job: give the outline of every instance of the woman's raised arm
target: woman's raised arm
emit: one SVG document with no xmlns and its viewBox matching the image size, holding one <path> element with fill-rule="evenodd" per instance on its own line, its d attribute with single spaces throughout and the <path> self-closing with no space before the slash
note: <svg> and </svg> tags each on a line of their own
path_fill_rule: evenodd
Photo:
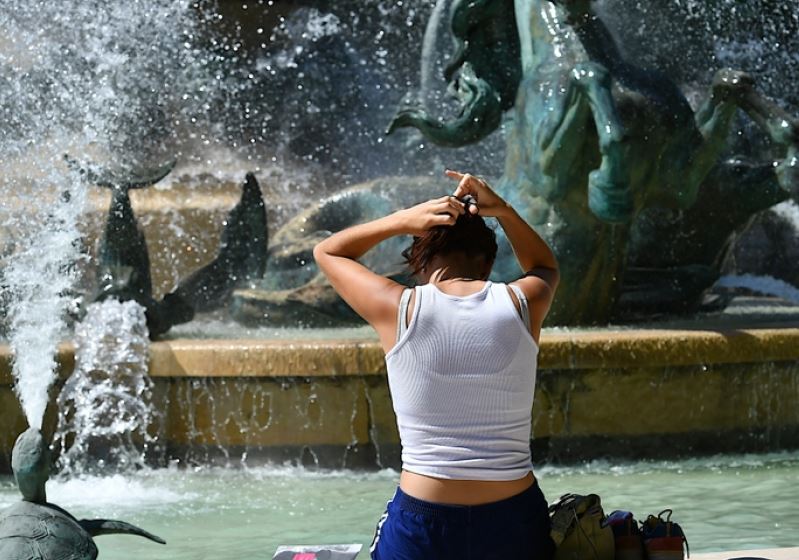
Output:
<svg viewBox="0 0 799 560">
<path fill-rule="evenodd" d="M 398 306 L 404 286 L 370 270 L 357 260 L 378 243 L 396 235 L 420 235 L 434 226 L 451 225 L 464 210 L 464 204 L 450 197 L 444 196 L 360 225 L 353 226 L 332 235 L 315 246 L 313 255 L 318 265 L 336 291 L 348 305 L 376 330 L 384 349 L 390 349 L 395 342 Z"/>
</svg>

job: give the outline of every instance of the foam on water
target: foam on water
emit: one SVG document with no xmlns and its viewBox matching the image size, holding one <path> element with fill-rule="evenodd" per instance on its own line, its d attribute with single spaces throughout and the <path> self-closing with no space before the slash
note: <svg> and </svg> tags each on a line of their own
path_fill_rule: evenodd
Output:
<svg viewBox="0 0 799 560">
<path fill-rule="evenodd" d="M 164 484 L 153 484 L 144 479 L 117 474 L 110 476 L 81 476 L 73 478 L 54 480 L 48 483 L 47 490 L 48 500 L 67 508 L 90 505 L 97 508 L 122 507 L 131 509 L 152 508 L 194 499 L 196 494 L 189 492 L 179 492 Z"/>
<path fill-rule="evenodd" d="M 593 460 L 573 465 L 545 465 L 536 469 L 536 473 L 542 478 L 581 475 L 610 475 L 615 476 L 642 475 L 667 472 L 684 473 L 683 472 L 731 469 L 767 469 L 780 466 L 798 466 L 799 456 L 796 452 L 781 451 L 761 454 L 715 455 L 713 456 L 668 460 L 636 461 L 613 461 L 606 459 Z"/>
</svg>

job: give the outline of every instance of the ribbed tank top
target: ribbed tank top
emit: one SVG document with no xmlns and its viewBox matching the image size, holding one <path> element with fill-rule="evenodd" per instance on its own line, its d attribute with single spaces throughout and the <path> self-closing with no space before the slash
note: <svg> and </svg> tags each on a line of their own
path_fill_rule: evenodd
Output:
<svg viewBox="0 0 799 560">
<path fill-rule="evenodd" d="M 386 357 L 389 385 L 401 441 L 403 469 L 419 474 L 448 479 L 484 480 L 512 480 L 524 477 L 532 468 L 530 451 L 531 413 L 534 395 L 538 347 L 521 319 L 505 284 L 487 282 L 480 291 L 464 297 L 445 294 L 432 284 L 416 287 L 413 315 L 407 330 Z"/>
</svg>

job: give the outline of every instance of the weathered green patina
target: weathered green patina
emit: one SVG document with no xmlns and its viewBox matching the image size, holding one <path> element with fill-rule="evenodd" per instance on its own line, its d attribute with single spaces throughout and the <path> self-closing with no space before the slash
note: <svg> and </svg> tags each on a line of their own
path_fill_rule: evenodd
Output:
<svg viewBox="0 0 799 560">
<path fill-rule="evenodd" d="M 453 91 L 476 91 L 470 84 L 482 84 L 474 95 L 464 96 L 461 114 L 473 117 L 442 123 L 419 109 L 402 108 L 389 129 L 413 125 L 434 142 L 458 147 L 484 137 L 496 127 L 498 118 L 481 108 L 517 88 L 508 141 L 505 174 L 497 187 L 550 242 L 563 266 L 563 281 L 550 318 L 556 324 L 602 323 L 612 316 L 619 302 L 670 310 L 675 303 L 691 306 L 718 276 L 718 267 L 731 234 L 746 223 L 752 215 L 799 193 L 799 122 L 757 93 L 750 76 L 728 69 L 717 72 L 709 97 L 696 113 L 671 79 L 662 73 L 637 67 L 624 60 L 608 29 L 592 11 L 590 0 L 518 0 L 512 4 L 498 0 L 493 2 L 455 1 L 452 8 L 451 32 L 462 55 L 454 59 L 460 70 L 449 83 Z M 752 163 L 738 156 L 722 162 L 732 119 L 740 107 L 786 152 L 782 161 Z M 518 34 L 508 34 L 504 40 L 486 30 L 508 29 L 511 21 L 517 24 Z M 519 40 L 521 79 L 517 81 L 517 65 L 511 40 Z"/>
<path fill-rule="evenodd" d="M 0 514 L 0 559 L 9 560 L 94 560 L 99 552 L 91 537 L 108 534 L 127 534 L 141 536 L 158 543 L 165 544 L 162 539 L 126 522 L 102 519 L 79 520 L 57 505 L 47 502 L 45 488 L 50 473 L 51 459 L 48 443 L 37 428 L 29 428 L 18 437 L 12 455 L 12 468 L 23 499 Z"/>
<path fill-rule="evenodd" d="M 674 311 L 695 307 L 719 275 L 719 267 L 733 233 L 744 226 L 754 214 L 799 194 L 799 122 L 755 90 L 753 81 L 746 73 L 725 69 L 717 72 L 708 98 L 695 113 L 677 85 L 666 74 L 637 67 L 625 60 L 604 23 L 592 12 L 590 0 L 456 0 L 451 7 L 451 32 L 455 42 L 455 56 L 445 71 L 450 90 L 461 103 L 459 115 L 448 121 L 432 117 L 421 107 L 402 106 L 388 130 L 414 126 L 433 142 L 447 146 L 460 146 L 479 141 L 499 126 L 503 112 L 513 109 L 508 127 L 505 174 L 496 187 L 549 242 L 560 260 L 563 280 L 549 317 L 550 324 L 600 324 L 628 312 Z M 407 189 L 414 179 L 386 179 L 356 187 L 319 203 L 277 234 L 282 246 L 271 248 L 263 290 L 237 294 L 237 311 L 242 318 L 278 323 L 300 316 L 315 324 L 318 311 L 325 317 L 351 318 L 317 274 L 310 259 L 311 245 L 330 232 L 399 208 L 402 204 L 444 194 L 445 184 Z M 743 156 L 724 159 L 731 123 L 738 109 L 747 113 L 785 155 L 781 161 L 752 162 Z M 501 245 L 493 277 L 508 281 L 520 274 L 507 244 Z M 370 257 L 377 262 L 397 262 L 393 248 L 381 247 Z M 371 208 L 376 188 L 384 191 L 391 184 L 397 189 Z M 429 60 L 436 53 L 424 52 L 421 57 Z"/>
</svg>

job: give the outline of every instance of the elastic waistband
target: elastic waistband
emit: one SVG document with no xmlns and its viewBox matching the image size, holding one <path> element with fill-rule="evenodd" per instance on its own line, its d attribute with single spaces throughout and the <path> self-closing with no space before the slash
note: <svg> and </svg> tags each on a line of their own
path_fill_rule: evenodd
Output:
<svg viewBox="0 0 799 560">
<path fill-rule="evenodd" d="M 520 493 L 500 501 L 477 505 L 467 505 L 443 504 L 425 501 L 408 495 L 398 487 L 392 502 L 402 510 L 406 511 L 445 519 L 449 521 L 460 521 L 467 522 L 482 518 L 498 516 L 506 512 L 512 512 L 520 508 L 528 507 L 536 500 L 540 498 L 546 508 L 546 503 L 536 480 L 530 487 Z"/>
</svg>

